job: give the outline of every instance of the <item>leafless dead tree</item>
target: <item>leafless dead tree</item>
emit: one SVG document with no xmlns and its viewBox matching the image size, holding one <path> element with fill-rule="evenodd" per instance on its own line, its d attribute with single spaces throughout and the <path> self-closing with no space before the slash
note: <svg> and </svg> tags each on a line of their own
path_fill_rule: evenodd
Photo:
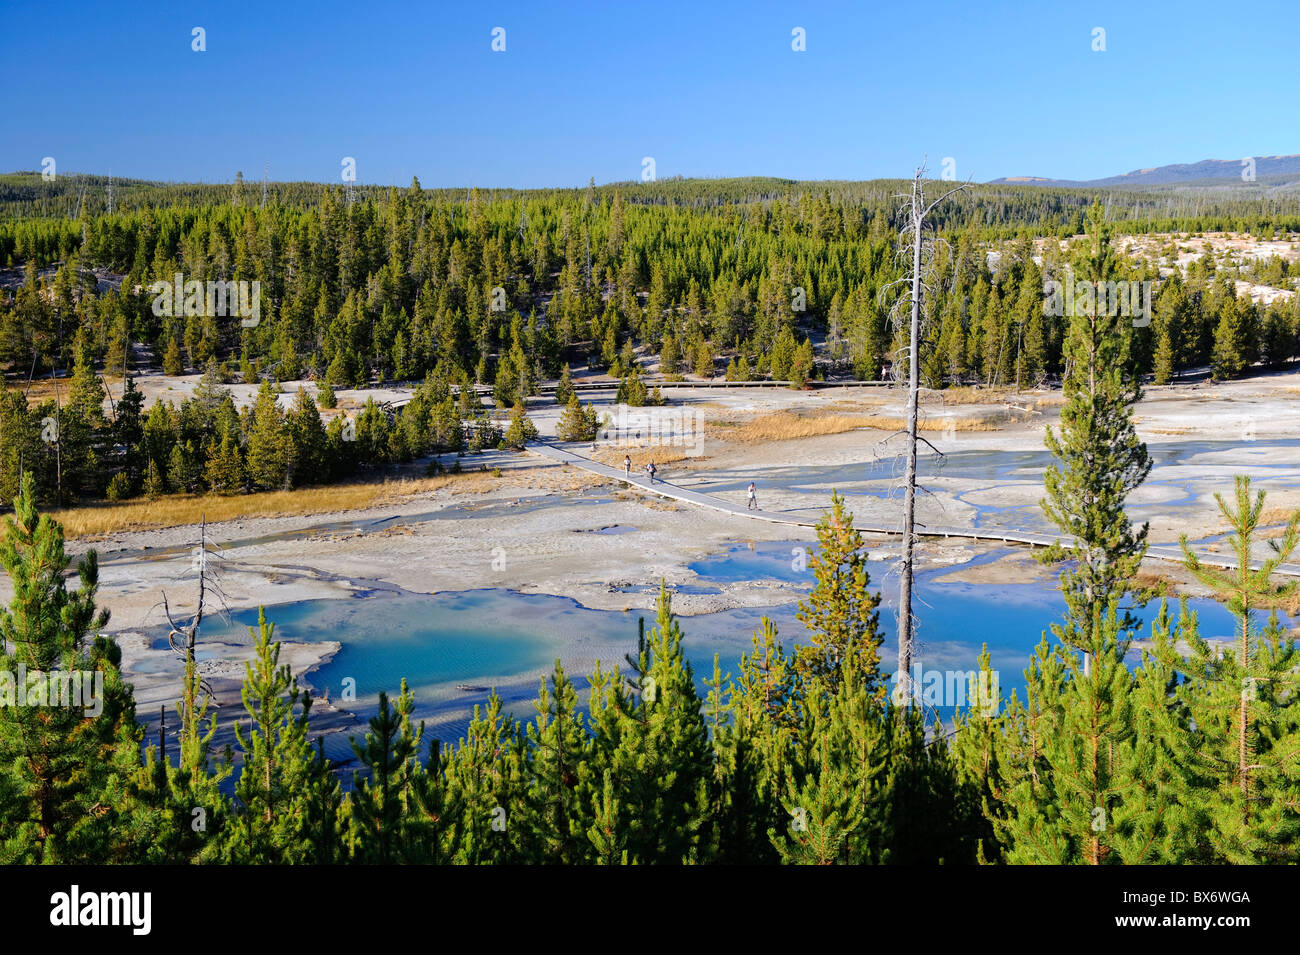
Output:
<svg viewBox="0 0 1300 955">
<path fill-rule="evenodd" d="M 162 593 L 162 606 L 169 625 L 168 642 L 171 650 L 184 658 L 188 666 L 194 662 L 197 637 L 209 603 L 215 601 L 219 615 L 228 618 L 229 610 L 221 583 L 220 566 L 224 558 L 220 546 L 208 540 L 206 533 L 206 517 L 201 524 L 199 544 L 191 551 L 191 569 L 197 576 L 198 591 L 195 611 L 186 623 L 178 623 L 171 613 L 165 589 Z M 219 706 L 207 681 L 201 681 L 201 687 L 215 706 Z M 184 705 L 188 708 L 195 702 L 189 698 L 192 689 L 187 686 L 185 690 L 186 697 Z"/>
<path fill-rule="evenodd" d="M 892 306 L 891 315 L 896 327 L 901 327 L 905 317 L 909 324 L 909 335 L 906 350 L 908 365 L 907 439 L 904 514 L 902 533 L 903 549 L 900 574 L 900 598 L 898 612 L 898 679 L 895 697 L 903 706 L 911 706 L 914 697 L 911 676 L 914 635 L 912 608 L 914 568 L 917 443 L 923 440 L 934 452 L 939 450 L 918 434 L 919 402 L 919 356 L 923 319 L 929 316 L 927 303 L 933 292 L 930 283 L 936 239 L 925 235 L 926 218 L 940 203 L 969 186 L 969 181 L 946 191 L 938 199 L 927 203 L 924 183 L 925 161 L 916 170 L 909 192 L 899 195 L 902 205 L 900 212 L 905 224 L 900 232 L 900 254 L 910 254 L 910 264 L 904 277 L 882 289 L 882 296 L 895 286 L 903 290 Z"/>
</svg>

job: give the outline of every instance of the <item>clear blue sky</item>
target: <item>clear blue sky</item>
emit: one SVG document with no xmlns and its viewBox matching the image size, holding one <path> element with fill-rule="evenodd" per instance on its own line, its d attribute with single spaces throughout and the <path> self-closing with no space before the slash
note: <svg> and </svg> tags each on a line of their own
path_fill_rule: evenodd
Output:
<svg viewBox="0 0 1300 955">
<path fill-rule="evenodd" d="M 1172 162 L 1300 152 L 1300 3 L 1287 2 L 953 3 L 625 2 L 582 3 L 294 2 L 110 2 L 6 3 L 0 10 L 0 76 L 6 96 L 0 118 L 0 170 L 38 169 L 44 156 L 55 156 L 58 171 L 191 181 L 259 180 L 268 161 L 272 180 L 338 181 L 342 156 L 355 156 L 360 183 L 438 186 L 546 187 L 637 179 L 645 156 L 654 157 L 658 177 L 755 175 L 859 179 L 907 175 L 924 153 L 933 169 L 952 156 L 958 178 L 981 181 L 1005 175 L 1094 178 Z M 194 26 L 206 29 L 206 53 L 190 50 Z M 506 52 L 492 52 L 492 29 L 506 29 Z M 806 30 L 806 53 L 791 50 L 793 28 Z M 1094 27 L 1105 28 L 1106 52 L 1092 51 Z"/>
</svg>

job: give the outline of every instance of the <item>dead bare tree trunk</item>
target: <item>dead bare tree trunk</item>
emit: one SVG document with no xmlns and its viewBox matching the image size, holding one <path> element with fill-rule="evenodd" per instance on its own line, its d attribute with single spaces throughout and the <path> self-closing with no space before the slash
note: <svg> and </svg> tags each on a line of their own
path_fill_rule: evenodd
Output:
<svg viewBox="0 0 1300 955">
<path fill-rule="evenodd" d="M 186 750 L 186 734 L 195 731 L 195 715 L 201 709 L 198 697 L 200 691 L 207 696 L 207 703 L 219 707 L 206 680 L 199 679 L 197 686 L 191 682 L 190 675 L 196 664 L 196 651 L 197 635 L 205 615 L 209 591 L 215 596 L 221 615 L 228 617 L 225 595 L 221 587 L 218 563 L 222 558 L 219 548 L 215 553 L 210 550 L 206 534 L 206 515 L 202 518 L 198 546 L 191 552 L 191 565 L 198 578 L 198 591 L 195 611 L 187 623 L 178 623 L 172 615 L 165 591 L 162 592 L 162 607 L 170 628 L 168 639 L 170 648 L 186 661 L 186 675 L 181 698 L 180 752 L 183 761 Z"/>
<path fill-rule="evenodd" d="M 62 434 L 61 411 L 61 397 L 56 372 L 52 367 L 51 376 L 54 387 L 55 397 L 54 420 L 54 441 L 56 456 L 56 505 L 61 508 L 63 504 L 62 466 Z"/>
<path fill-rule="evenodd" d="M 911 260 L 909 277 L 910 319 L 908 355 L 909 383 L 907 410 L 905 498 L 902 535 L 903 543 L 900 578 L 900 596 L 898 614 L 898 666 L 896 698 L 901 705 L 911 707 L 915 692 L 911 674 L 914 641 L 912 608 L 915 550 L 915 504 L 917 481 L 917 453 L 919 418 L 919 353 L 924 294 L 927 290 L 923 277 L 926 265 L 924 230 L 925 218 L 938 204 L 967 185 L 958 186 L 928 205 L 925 200 L 923 179 L 925 168 L 924 164 L 916 170 L 905 210 L 907 222 L 902 234 L 911 239 Z"/>
<path fill-rule="evenodd" d="M 903 554 L 900 581 L 898 674 L 898 689 L 905 706 L 910 706 L 913 694 L 911 675 L 913 639 L 911 606 L 914 575 L 914 533 L 919 393 L 919 365 L 918 358 L 922 284 L 921 277 L 922 255 L 922 238 L 920 204 L 922 199 L 919 169 L 914 179 L 911 200 L 913 240 L 911 287 L 911 310 L 909 340 L 909 391 L 907 409 L 907 456 L 903 532 Z"/>
</svg>

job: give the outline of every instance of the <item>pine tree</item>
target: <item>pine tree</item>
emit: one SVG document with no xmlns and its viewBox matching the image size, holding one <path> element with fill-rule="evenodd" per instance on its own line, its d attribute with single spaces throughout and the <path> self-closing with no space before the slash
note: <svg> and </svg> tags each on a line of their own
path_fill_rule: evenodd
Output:
<svg viewBox="0 0 1300 955">
<path fill-rule="evenodd" d="M 769 358 L 771 377 L 775 380 L 788 380 L 790 376 L 791 365 L 794 359 L 797 346 L 796 346 L 792 330 L 788 326 L 782 328 L 778 334 L 772 346 Z"/>
<path fill-rule="evenodd" d="M 955 712 L 951 746 L 960 788 L 958 795 L 957 824 L 965 827 L 966 839 L 979 862 L 1001 861 L 1001 849 L 991 818 L 1003 818 L 1005 811 L 998 798 L 1002 769 L 1003 745 L 1000 682 L 993 668 L 986 643 L 978 659 L 978 670 L 973 672 L 966 694 L 967 710 Z"/>
<path fill-rule="evenodd" d="M 893 797 L 889 790 L 889 746 L 886 712 L 855 669 L 846 669 L 834 692 L 816 676 L 804 693 L 804 718 L 785 773 L 785 820 L 768 834 L 785 864 L 871 864 L 889 861 L 889 807 Z"/>
<path fill-rule="evenodd" d="M 306 861 L 314 865 L 331 864 L 342 860 L 344 833 L 347 819 L 341 784 L 334 772 L 334 765 L 324 754 L 323 739 L 318 738 L 308 769 L 306 791 L 302 801 L 303 811 L 302 817 L 307 846 Z"/>
<path fill-rule="evenodd" d="M 812 376 L 814 368 L 814 354 L 810 339 L 805 338 L 804 342 L 797 348 L 791 360 L 788 376 L 791 383 L 791 387 L 797 389 L 805 387 L 807 383 Z"/>
<path fill-rule="evenodd" d="M 565 363 L 562 370 L 561 376 L 556 386 L 554 396 L 555 402 L 559 405 L 567 405 L 571 399 L 575 396 L 572 380 L 568 363 Z"/>
<path fill-rule="evenodd" d="M 622 378 L 616 396 L 616 403 L 624 403 L 631 407 L 641 407 L 649 404 L 649 396 L 645 385 L 640 378 L 639 373 L 634 369 Z"/>
<path fill-rule="evenodd" d="M 1249 317 L 1241 300 L 1235 296 L 1229 296 L 1223 304 L 1215 331 L 1212 358 L 1212 369 L 1214 378 L 1219 381 L 1233 380 L 1240 377 L 1251 362 L 1249 335 Z"/>
<path fill-rule="evenodd" d="M 116 404 L 111 433 L 113 445 L 122 449 L 118 463 L 125 478 L 127 488 L 132 495 L 137 492 L 143 477 L 145 458 L 143 451 L 143 394 L 136 386 L 132 377 L 125 380 L 122 394 Z"/>
<path fill-rule="evenodd" d="M 42 456 L 41 428 L 39 422 L 29 412 L 27 400 L 23 392 L 0 382 L 0 501 L 10 502 L 20 493 L 22 475 L 33 472 L 33 462 L 39 461 Z"/>
<path fill-rule="evenodd" d="M 288 440 L 286 463 L 286 480 L 295 487 L 323 481 L 325 475 L 327 440 L 326 430 L 315 402 L 305 388 L 299 386 L 294 407 L 287 417 L 285 430 Z"/>
<path fill-rule="evenodd" d="M 628 864 L 625 830 L 621 823 L 621 808 L 612 772 L 606 771 L 603 776 L 602 787 L 593 800 L 593 821 L 587 834 L 595 855 L 594 862 L 598 865 Z"/>
<path fill-rule="evenodd" d="M 1167 601 L 1163 599 L 1152 625 L 1151 645 L 1143 648 L 1141 665 L 1136 672 L 1132 695 L 1133 709 L 1135 761 L 1141 770 L 1134 779 L 1132 789 L 1121 798 L 1128 809 L 1128 824 L 1119 828 L 1114 844 L 1116 857 L 1124 864 L 1179 864 L 1196 860 L 1196 846 L 1209 828 L 1197 808 L 1187 769 L 1194 736 L 1186 708 L 1177 697 L 1183 664 L 1176 645 L 1194 643 L 1198 638 L 1196 617 L 1187 611 L 1185 598 L 1176 624 L 1170 616 Z"/>
<path fill-rule="evenodd" d="M 587 832 L 596 822 L 590 806 L 582 798 L 587 786 L 587 756 L 591 745 L 578 704 L 577 692 L 557 659 L 550 690 L 544 678 L 535 704 L 536 720 L 527 726 L 527 772 L 530 782 L 520 824 L 528 829 L 529 862 L 580 865 L 588 860 L 592 847 Z"/>
<path fill-rule="evenodd" d="M 1094 299 L 1091 308 L 1080 302 L 1070 321 L 1060 432 L 1047 428 L 1045 442 L 1057 461 L 1046 469 L 1043 508 L 1049 519 L 1074 540 L 1045 549 L 1043 561 L 1076 560 L 1078 566 L 1061 572 L 1061 587 L 1069 610 L 1066 623 L 1053 629 L 1062 643 L 1088 654 L 1106 639 L 1098 631 L 1112 597 L 1122 595 L 1136 575 L 1146 548 L 1147 525 L 1134 532 L 1124 506 L 1128 495 L 1146 479 L 1152 465 L 1133 423 L 1133 407 L 1142 392 L 1129 363 L 1130 326 L 1127 318 L 1098 307 Z M 1086 279 L 1098 283 L 1111 281 L 1117 267 L 1101 205 L 1095 202 L 1090 213 L 1089 251 L 1083 263 Z M 1121 630 L 1130 633 L 1138 621 L 1126 610 L 1119 621 Z M 1124 633 L 1116 635 L 1119 644 L 1127 643 Z"/>
<path fill-rule="evenodd" d="M 1006 849 L 1006 861 L 1015 864 L 1093 864 L 1152 861 L 1148 854 L 1161 838 L 1161 820 L 1177 787 L 1153 772 L 1160 762 L 1159 714 L 1148 709 L 1166 688 L 1167 659 L 1147 659 L 1137 676 L 1124 663 L 1132 636 L 1120 607 L 1121 594 L 1115 592 L 1090 629 L 1092 650 L 1086 655 L 1069 646 L 1050 647 L 1044 638 L 1026 672 L 1026 704 L 1020 704 L 1014 692 L 1004 718 L 1006 744 L 1001 762 L 1000 810 L 988 815 Z"/>
<path fill-rule="evenodd" d="M 288 467 L 289 443 L 285 439 L 285 417 L 278 407 L 278 398 L 270 383 L 264 381 L 259 389 L 252 411 L 252 422 L 248 440 L 246 470 L 249 481 L 255 490 L 278 490 L 285 486 Z"/>
<path fill-rule="evenodd" d="M 584 409 L 575 393 L 568 401 L 556 427 L 556 437 L 562 441 L 591 441 L 596 437 L 598 426 L 597 416 L 594 408 L 589 403 Z"/>
<path fill-rule="evenodd" d="M 852 667 L 861 673 L 863 686 L 875 699 L 882 700 L 885 694 L 885 682 L 880 670 L 880 648 L 884 640 L 879 628 L 878 606 L 882 597 L 871 592 L 865 544 L 841 495 L 833 490 L 830 510 L 823 513 L 816 526 L 819 548 L 807 561 L 816 581 L 807 598 L 800 601 L 797 617 L 808 629 L 811 643 L 800 645 L 795 664 L 804 679 L 817 675 L 833 690 L 838 684 L 843 670 Z"/>
<path fill-rule="evenodd" d="M 447 761 L 445 775 L 450 859 L 457 864 L 517 863 L 523 860 L 521 845 L 525 842 L 526 830 L 521 813 L 526 797 L 524 738 L 517 721 L 503 712 L 501 698 L 493 691 L 485 708 L 476 705 L 466 732 Z"/>
<path fill-rule="evenodd" d="M 659 358 L 659 372 L 662 376 L 671 380 L 679 376 L 680 370 L 681 355 L 676 336 L 670 331 L 664 335 Z"/>
<path fill-rule="evenodd" d="M 219 406 L 230 399 L 231 394 L 229 389 L 225 387 L 224 378 L 219 364 L 214 357 L 207 360 L 204 372 L 195 387 L 193 394 L 193 398 L 204 411 L 210 414 L 215 413 Z"/>
<path fill-rule="evenodd" d="M 103 409 L 105 392 L 102 381 L 94 372 L 84 343 L 78 341 L 76 357 L 67 403 L 58 417 L 58 432 L 63 491 L 90 497 L 98 496 L 108 481 L 104 476 L 106 449 L 105 445 L 109 432 Z"/>
<path fill-rule="evenodd" d="M 183 374 L 184 370 L 177 341 L 174 337 L 169 337 L 163 355 L 163 368 L 164 374 L 170 377 L 177 377 Z"/>
<path fill-rule="evenodd" d="M 287 665 L 279 665 L 280 641 L 273 641 L 274 625 L 267 622 L 264 608 L 259 607 L 258 628 L 248 628 L 254 642 L 254 660 L 247 662 L 241 696 L 249 721 L 248 732 L 237 722 L 234 731 L 243 756 L 243 768 L 234 791 L 241 810 L 227 829 L 225 845 L 231 861 L 243 864 L 291 863 L 309 860 L 310 842 L 307 830 L 307 795 L 312 757 L 307 735 L 311 695 L 301 692 Z"/>
<path fill-rule="evenodd" d="M 0 818 L 6 821 L 0 857 L 9 862 L 43 863 L 109 861 L 113 826 L 121 820 L 122 802 L 112 800 L 123 770 L 129 771 L 137 758 L 140 735 L 134 719 L 134 709 L 118 671 L 119 651 L 91 635 L 107 625 L 108 613 L 95 607 L 99 567 L 94 549 L 78 562 L 79 588 L 69 593 L 63 576 L 69 564 L 61 525 L 36 510 L 33 478 L 27 474 L 14 504 L 14 517 L 6 518 L 0 560 L 14 587 L 9 608 L 0 610 L 0 671 L 8 675 L 7 685 L 0 684 Z M 25 698 L 18 698 L 13 674 L 25 673 Z"/>
<path fill-rule="evenodd" d="M 523 449 L 528 443 L 538 439 L 539 433 L 536 427 L 527 415 L 522 403 L 516 402 L 510 414 L 509 423 L 502 440 L 506 447 L 517 449 Z"/>
<path fill-rule="evenodd" d="M 1156 346 L 1154 358 L 1154 382 L 1158 385 L 1168 384 L 1173 378 L 1175 367 L 1175 358 L 1172 331 L 1168 322 L 1159 322 L 1156 326 Z"/>
<path fill-rule="evenodd" d="M 1232 531 L 1228 540 L 1237 562 L 1233 570 L 1220 570 L 1203 565 L 1183 538 L 1186 567 L 1196 578 L 1211 589 L 1239 621 L 1235 647 L 1219 650 L 1197 635 L 1187 640 L 1191 652 L 1184 666 L 1190 680 L 1180 689 L 1195 733 L 1190 751 L 1193 783 L 1200 781 L 1195 804 L 1208 822 L 1207 841 L 1215 856 L 1207 861 L 1238 864 L 1296 862 L 1296 840 L 1300 833 L 1300 705 L 1296 693 L 1296 669 L 1300 664 L 1300 651 L 1276 618 L 1276 607 L 1295 592 L 1297 584 L 1276 585 L 1271 577 L 1300 545 L 1300 510 L 1290 516 L 1280 540 L 1272 542 L 1271 553 L 1252 569 L 1257 534 L 1263 521 L 1265 493 L 1252 494 L 1249 477 L 1237 477 L 1233 503 L 1216 494 L 1219 510 Z M 1254 617 L 1259 608 L 1274 611 L 1261 632 Z"/>
<path fill-rule="evenodd" d="M 348 838 L 352 856 L 356 861 L 374 864 L 390 864 L 405 861 L 404 821 L 411 799 L 410 786 L 418 759 L 423 732 L 423 723 L 416 731 L 411 728 L 410 716 L 415 700 L 403 680 L 396 704 L 390 703 L 386 692 L 379 692 L 378 714 L 369 721 L 369 730 L 361 743 L 351 739 L 352 750 L 363 769 L 353 772 L 353 791 L 348 802 L 350 813 Z"/>
<path fill-rule="evenodd" d="M 879 839 L 887 847 L 889 863 L 900 865 L 933 864 L 967 864 L 975 860 L 976 855 L 965 830 L 965 821 L 959 811 L 962 796 L 957 765 L 948 746 L 933 742 L 944 738 L 945 729 L 937 717 L 928 733 L 922 708 L 889 706 L 888 711 L 888 773 L 882 787 L 889 795 L 889 812 Z"/>
<path fill-rule="evenodd" d="M 714 362 L 712 350 L 704 339 L 700 338 L 695 343 L 693 352 L 692 371 L 698 377 L 709 379 L 714 376 Z M 740 380 L 749 380 L 745 378 Z"/>
<path fill-rule="evenodd" d="M 760 622 L 760 630 L 753 635 L 751 652 L 742 656 L 736 681 L 729 683 L 724 718 L 717 720 L 713 731 L 715 772 L 713 824 L 719 833 L 718 862 L 751 864 L 773 862 L 780 860 L 768 833 L 790 820 L 783 805 L 786 768 L 799 719 L 796 669 L 779 642 L 776 625 L 765 616 Z M 718 702 L 711 694 L 708 706 L 715 708 Z"/>
<path fill-rule="evenodd" d="M 238 445 L 229 433 L 222 440 L 218 449 L 209 455 L 204 474 L 204 478 L 212 492 L 220 494 L 235 494 L 244 491 L 247 482 L 243 456 Z"/>
<path fill-rule="evenodd" d="M 1061 655 L 1050 646 L 1045 635 L 1031 657 L 1025 672 L 1025 698 L 1023 703 L 1014 689 L 1001 718 L 1003 741 L 994 791 L 998 803 L 986 806 L 986 817 L 994 828 L 1007 862 L 1060 865 L 1074 861 L 1068 836 L 1059 824 L 1060 812 L 1045 751 L 1059 732 L 1060 719 L 1058 702 L 1064 690 L 1065 677 Z"/>
<path fill-rule="evenodd" d="M 1191 307 L 1184 285 L 1179 276 L 1175 275 L 1163 285 L 1155 300 L 1154 332 L 1155 336 L 1154 370 L 1156 384 L 1167 384 L 1173 377 L 1177 369 L 1185 364 L 1194 354 L 1196 337 Z"/>
<path fill-rule="evenodd" d="M 654 629 L 639 653 L 640 676 L 634 699 L 627 701 L 609 766 L 617 783 L 629 858 L 639 863 L 677 863 L 699 860 L 699 836 L 708 802 L 707 787 L 712 770 L 708 735 L 691 667 L 682 648 L 683 635 L 676 617 L 672 614 L 670 597 L 662 581 Z"/>
</svg>

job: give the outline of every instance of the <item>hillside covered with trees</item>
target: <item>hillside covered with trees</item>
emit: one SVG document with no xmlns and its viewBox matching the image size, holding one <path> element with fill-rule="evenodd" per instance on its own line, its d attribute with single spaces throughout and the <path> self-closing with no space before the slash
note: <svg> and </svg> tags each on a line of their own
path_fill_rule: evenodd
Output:
<svg viewBox="0 0 1300 955">
<path fill-rule="evenodd" d="M 0 295 L 0 361 L 7 387 L 0 401 L 0 490 L 15 494 L 20 466 L 34 471 L 43 501 L 199 490 L 251 490 L 333 478 L 494 437 L 475 402 L 450 401 L 473 385 L 491 386 L 497 406 L 509 409 L 572 366 L 623 378 L 656 361 L 660 375 L 803 381 L 817 376 L 882 377 L 901 343 L 888 319 L 904 264 L 896 256 L 898 182 L 804 183 L 771 179 L 667 181 L 536 192 L 344 188 L 273 183 L 264 204 L 257 184 L 179 185 L 118 181 L 111 215 L 102 177 L 0 176 L 0 262 L 12 269 Z M 928 388 L 958 383 L 1027 386 L 1061 379 L 1066 317 L 1044 308 L 1044 283 L 1070 275 L 1082 253 L 1033 240 L 1077 235 L 1095 195 L 1079 190 L 977 186 L 956 195 L 936 215 L 943 242 L 934 269 L 922 370 Z M 1136 329 L 1130 358 L 1136 370 L 1169 382 L 1183 369 L 1211 365 L 1217 378 L 1239 377 L 1258 362 L 1278 367 L 1300 354 L 1300 295 L 1264 308 L 1237 294 L 1232 279 L 1260 277 L 1238 268 L 1230 276 L 1209 256 L 1164 279 L 1155 258 L 1117 262 L 1116 280 L 1155 285 L 1153 321 Z M 313 380 L 334 387 L 425 381 L 414 415 L 367 409 L 360 446 L 330 445 L 327 468 L 295 466 L 322 442 L 304 395 L 291 412 L 225 407 L 210 386 L 197 404 L 146 410 L 131 393 L 101 411 L 104 389 L 95 376 L 128 376 L 145 368 L 174 375 L 209 371 L 207 382 Z M 1132 233 L 1232 229 L 1270 238 L 1300 230 L 1300 203 L 1257 203 L 1124 193 L 1106 198 L 1108 220 Z M 159 310 L 150 285 L 182 281 L 260 283 L 258 320 L 214 314 L 205 302 Z M 63 412 L 24 397 L 31 380 L 62 376 L 71 398 Z M 294 438 L 286 460 L 256 460 L 269 428 Z M 1295 284 L 1294 266 L 1279 258 L 1256 270 L 1284 288 Z M 59 443 L 40 439 L 57 416 Z"/>
</svg>

